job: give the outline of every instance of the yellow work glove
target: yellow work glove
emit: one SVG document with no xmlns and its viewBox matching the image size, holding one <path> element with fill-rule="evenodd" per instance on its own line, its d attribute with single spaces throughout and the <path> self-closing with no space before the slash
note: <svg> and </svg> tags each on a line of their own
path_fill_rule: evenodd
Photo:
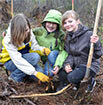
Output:
<svg viewBox="0 0 103 105">
<path fill-rule="evenodd" d="M 6 53 L 0 53 L 0 61 L 1 63 L 5 63 L 6 61 L 10 60 L 10 56 Z"/>
<path fill-rule="evenodd" d="M 35 75 L 40 81 L 45 82 L 49 82 L 49 77 L 44 74 L 40 72 L 36 72 L 38 73 Z"/>
<path fill-rule="evenodd" d="M 45 48 L 42 50 L 44 54 L 48 56 L 51 51 L 49 48 Z"/>
</svg>

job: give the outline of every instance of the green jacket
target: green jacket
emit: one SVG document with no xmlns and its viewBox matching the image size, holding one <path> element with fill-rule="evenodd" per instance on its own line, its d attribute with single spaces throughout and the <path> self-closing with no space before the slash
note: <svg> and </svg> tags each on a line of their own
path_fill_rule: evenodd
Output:
<svg viewBox="0 0 103 105">
<path fill-rule="evenodd" d="M 61 69 L 63 63 L 68 55 L 64 50 L 64 37 L 65 33 L 62 31 L 61 26 L 61 19 L 62 15 L 59 11 L 55 10 L 50 10 L 44 19 L 42 23 L 42 27 L 38 27 L 34 29 L 33 28 L 33 32 L 35 36 L 37 41 L 38 41 L 39 45 L 49 48 L 52 50 L 58 50 L 59 52 L 59 54 L 57 58 L 54 66 L 58 65 Z M 45 22 L 47 21 L 57 23 L 59 25 L 59 29 L 57 31 L 50 33 L 49 34 L 45 28 Z"/>
</svg>

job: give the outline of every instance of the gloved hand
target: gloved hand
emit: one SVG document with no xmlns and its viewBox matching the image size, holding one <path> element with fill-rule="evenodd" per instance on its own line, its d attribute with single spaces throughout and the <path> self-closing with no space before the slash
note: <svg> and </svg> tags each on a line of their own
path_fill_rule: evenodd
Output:
<svg viewBox="0 0 103 105">
<path fill-rule="evenodd" d="M 40 72 L 36 72 L 38 73 L 35 75 L 40 81 L 45 82 L 49 82 L 49 77 L 44 74 Z"/>
<path fill-rule="evenodd" d="M 44 54 L 48 56 L 51 51 L 49 48 L 44 48 L 43 51 Z"/>
</svg>

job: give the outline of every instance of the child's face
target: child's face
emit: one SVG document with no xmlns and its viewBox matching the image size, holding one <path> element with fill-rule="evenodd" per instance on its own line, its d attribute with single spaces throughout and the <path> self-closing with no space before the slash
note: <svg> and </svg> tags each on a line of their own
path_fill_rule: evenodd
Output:
<svg viewBox="0 0 103 105">
<path fill-rule="evenodd" d="M 70 17 L 68 18 L 64 21 L 63 27 L 67 30 L 65 31 L 74 32 L 78 29 L 79 20 L 75 20 L 74 18 Z"/>
<path fill-rule="evenodd" d="M 57 28 L 57 24 L 52 22 L 46 22 L 46 28 L 48 32 L 54 32 Z"/>
</svg>

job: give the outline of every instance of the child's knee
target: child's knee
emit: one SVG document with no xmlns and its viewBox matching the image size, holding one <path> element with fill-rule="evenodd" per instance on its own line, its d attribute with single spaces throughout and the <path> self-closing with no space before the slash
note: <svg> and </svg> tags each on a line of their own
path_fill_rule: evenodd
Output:
<svg viewBox="0 0 103 105">
<path fill-rule="evenodd" d="M 31 59 L 33 60 L 31 61 L 35 61 L 39 62 L 40 60 L 40 55 L 37 53 L 32 53 Z"/>
<path fill-rule="evenodd" d="M 75 76 L 71 74 L 68 74 L 67 76 L 67 80 L 71 83 L 77 83 L 81 81 L 81 78 L 79 76 Z"/>
</svg>

